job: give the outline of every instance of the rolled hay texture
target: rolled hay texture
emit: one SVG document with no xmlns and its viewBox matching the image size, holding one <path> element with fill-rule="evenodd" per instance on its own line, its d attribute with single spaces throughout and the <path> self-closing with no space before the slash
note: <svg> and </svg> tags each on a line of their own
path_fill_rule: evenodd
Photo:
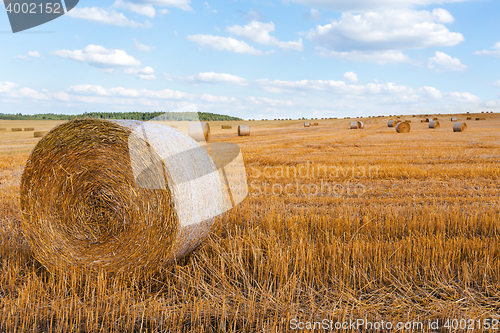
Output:
<svg viewBox="0 0 500 333">
<path fill-rule="evenodd" d="M 232 126 L 230 125 L 221 125 L 221 128 L 224 129 L 232 129 Z"/>
<path fill-rule="evenodd" d="M 433 121 L 429 122 L 429 128 L 432 129 L 438 129 L 440 127 L 440 123 L 437 121 Z"/>
<path fill-rule="evenodd" d="M 362 121 L 358 121 L 358 128 L 360 129 L 364 129 L 364 123 Z"/>
<path fill-rule="evenodd" d="M 86 119 L 67 122 L 55 128 L 39 141 L 28 159 L 21 181 L 21 200 L 22 218 L 21 225 L 38 261 L 49 269 L 59 269 L 71 266 L 103 269 L 109 272 L 123 271 L 144 274 L 153 272 L 190 252 L 208 235 L 215 217 L 231 207 L 221 175 L 206 149 L 187 135 L 167 126 L 135 121 L 109 121 L 97 119 Z"/>
<path fill-rule="evenodd" d="M 304 127 L 310 127 L 310 123 L 309 122 L 305 122 L 304 125 Z"/>
<path fill-rule="evenodd" d="M 36 129 L 32 128 L 24 128 L 24 131 L 33 131 Z"/>
<path fill-rule="evenodd" d="M 17 132 L 22 131 L 22 128 L 11 128 L 12 133 L 13 132 Z"/>
<path fill-rule="evenodd" d="M 248 125 L 239 125 L 238 128 L 238 136 L 249 136 L 250 134 L 250 126 Z"/>
<path fill-rule="evenodd" d="M 359 123 L 356 121 L 352 121 L 350 124 L 350 129 L 359 129 Z"/>
<path fill-rule="evenodd" d="M 462 122 L 458 123 L 458 122 L 453 125 L 453 132 L 464 132 L 467 128 L 467 126 L 465 122 Z"/>
<path fill-rule="evenodd" d="M 454 122 L 458 121 L 457 117 L 451 117 L 451 122 Z"/>
<path fill-rule="evenodd" d="M 189 124 L 188 131 L 188 135 L 196 141 L 202 141 L 209 142 L 210 140 L 210 127 L 208 123 L 206 122 L 194 122 L 196 123 Z"/>
<path fill-rule="evenodd" d="M 395 127 L 396 127 L 396 131 L 399 133 L 409 133 L 411 129 L 411 127 L 410 123 L 406 122 L 400 122 L 398 123 L 397 123 Z"/>
<path fill-rule="evenodd" d="M 49 131 L 37 131 L 35 132 L 34 133 L 34 137 L 36 138 L 45 136 L 48 132 Z"/>
<path fill-rule="evenodd" d="M 394 127 L 401 121 L 399 120 L 389 120 L 388 123 L 388 127 Z"/>
</svg>

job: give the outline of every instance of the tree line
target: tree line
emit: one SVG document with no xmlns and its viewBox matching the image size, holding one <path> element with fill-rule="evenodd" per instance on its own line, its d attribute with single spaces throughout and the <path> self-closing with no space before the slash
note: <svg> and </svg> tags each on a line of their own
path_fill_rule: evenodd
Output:
<svg viewBox="0 0 500 333">
<path fill-rule="evenodd" d="M 163 121 L 194 121 L 199 119 L 201 121 L 220 121 L 243 120 L 240 118 L 231 116 L 205 112 L 125 112 L 84 112 L 86 113 L 75 115 L 53 114 L 52 113 L 28 115 L 24 115 L 20 113 L 14 114 L 6 114 L 0 113 L 0 120 L 67 120 L 91 118 L 100 119 L 128 119 L 133 120 L 148 121 L 153 119 Z"/>
</svg>

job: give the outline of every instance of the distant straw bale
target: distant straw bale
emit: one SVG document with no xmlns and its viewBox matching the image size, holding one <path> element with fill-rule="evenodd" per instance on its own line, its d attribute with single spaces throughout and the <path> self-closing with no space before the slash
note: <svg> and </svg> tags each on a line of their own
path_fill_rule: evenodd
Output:
<svg viewBox="0 0 500 333">
<path fill-rule="evenodd" d="M 454 122 L 458 121 L 457 117 L 451 117 L 451 122 Z"/>
<path fill-rule="evenodd" d="M 467 128 L 467 126 L 465 122 L 458 122 L 453 125 L 453 132 L 464 132 Z"/>
<path fill-rule="evenodd" d="M 17 132 L 22 131 L 22 128 L 11 128 L 12 133 L 13 132 Z"/>
<path fill-rule="evenodd" d="M 304 122 L 304 127 L 310 127 L 310 123 L 308 122 Z"/>
<path fill-rule="evenodd" d="M 355 121 L 352 121 L 350 124 L 350 129 L 359 129 L 359 122 Z"/>
<path fill-rule="evenodd" d="M 28 128 L 24 128 L 24 131 L 34 131 L 35 129 L 30 127 Z"/>
<path fill-rule="evenodd" d="M 431 121 L 429 124 L 429 128 L 432 129 L 437 129 L 441 126 L 440 125 L 439 121 Z"/>
<path fill-rule="evenodd" d="M 410 123 L 406 122 L 400 122 L 398 123 L 397 123 L 395 127 L 396 127 L 396 131 L 399 133 L 409 133 L 411 129 L 411 127 Z"/>
<path fill-rule="evenodd" d="M 45 136 L 48 132 L 49 131 L 37 131 L 35 132 L 34 133 L 34 137 L 37 138 Z"/>
<path fill-rule="evenodd" d="M 238 136 L 249 136 L 250 134 L 250 126 L 248 125 L 239 125 L 238 128 Z"/>
</svg>

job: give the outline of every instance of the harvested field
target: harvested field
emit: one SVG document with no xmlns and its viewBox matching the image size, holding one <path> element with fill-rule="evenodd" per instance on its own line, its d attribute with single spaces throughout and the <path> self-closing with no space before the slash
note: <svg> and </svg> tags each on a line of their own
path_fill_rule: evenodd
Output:
<svg viewBox="0 0 500 333">
<path fill-rule="evenodd" d="M 456 318 L 497 318 L 500 289 L 500 140 L 498 134 L 500 116 L 493 114 L 485 121 L 471 122 L 464 133 L 453 133 L 453 122 L 443 121 L 439 131 L 429 131 L 427 123 L 413 122 L 410 134 L 400 135 L 387 126 L 388 117 L 370 118 L 364 131 L 350 131 L 350 120 L 317 120 L 321 126 L 304 130 L 304 120 L 252 121 L 252 136 L 238 136 L 236 128 L 221 130 L 228 122 L 210 122 L 212 142 L 233 142 L 241 147 L 247 170 L 249 196 L 236 208 L 217 218 L 209 239 L 186 258 L 140 281 L 129 275 L 91 274 L 83 269 L 71 269 L 50 273 L 36 259 L 20 228 L 19 184 L 29 153 L 39 140 L 30 132 L 0 132 L 0 331 L 69 332 L 157 332 L 198 331 L 279 332 L 289 330 L 291 317 L 301 321 L 364 319 L 374 321 L 418 321 L 424 323 Z M 43 132 L 55 126 L 58 122 L 0 121 L 0 128 L 31 127 Z"/>
</svg>

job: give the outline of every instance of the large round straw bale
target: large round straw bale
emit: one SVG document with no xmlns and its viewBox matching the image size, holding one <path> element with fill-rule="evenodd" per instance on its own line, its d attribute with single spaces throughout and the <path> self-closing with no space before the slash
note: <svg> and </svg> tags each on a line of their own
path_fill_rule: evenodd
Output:
<svg viewBox="0 0 500 333">
<path fill-rule="evenodd" d="M 360 129 L 364 129 L 364 123 L 362 121 L 358 121 L 358 128 Z"/>
<path fill-rule="evenodd" d="M 29 127 L 31 128 L 24 128 L 24 131 L 33 131 L 36 129 Z"/>
<path fill-rule="evenodd" d="M 180 258 L 196 247 L 207 235 L 213 223 L 213 218 L 223 212 L 225 205 L 224 190 L 219 172 L 207 151 L 190 137 L 170 127 L 134 121 L 108 121 L 97 119 L 86 119 L 67 122 L 55 128 L 39 141 L 28 159 L 21 181 L 21 195 L 22 227 L 38 261 L 49 269 L 64 268 L 69 266 L 102 269 L 111 272 L 125 271 L 147 274 Z"/>
<path fill-rule="evenodd" d="M 304 127 L 310 127 L 310 123 L 308 122 L 304 122 Z"/>
<path fill-rule="evenodd" d="M 206 122 L 195 122 L 190 124 L 189 123 L 188 131 L 188 135 L 196 141 L 202 141 L 209 142 L 210 140 L 210 127 L 208 123 Z"/>
<path fill-rule="evenodd" d="M 11 128 L 12 133 L 13 132 L 17 132 L 22 131 L 22 128 Z"/>
<path fill-rule="evenodd" d="M 454 122 L 458 121 L 457 117 L 451 117 L 451 122 Z"/>
<path fill-rule="evenodd" d="M 437 121 L 433 121 L 429 122 L 429 128 L 432 129 L 438 129 L 440 127 L 440 123 Z"/>
<path fill-rule="evenodd" d="M 248 125 L 239 125 L 238 128 L 238 136 L 249 136 L 250 134 L 250 126 Z"/>
<path fill-rule="evenodd" d="M 48 132 L 49 131 L 37 131 L 35 132 L 34 133 L 34 137 L 36 138 L 45 136 Z"/>
<path fill-rule="evenodd" d="M 350 129 L 359 129 L 359 123 L 356 121 L 352 121 L 350 124 Z"/>
<path fill-rule="evenodd" d="M 458 123 L 458 122 L 453 125 L 453 131 L 456 132 L 464 132 L 467 128 L 467 126 L 465 122 L 462 122 Z"/>
<path fill-rule="evenodd" d="M 399 133 L 409 133 L 411 128 L 411 127 L 410 123 L 406 122 L 400 122 L 398 123 L 397 123 L 395 127 L 396 127 L 396 131 Z"/>
</svg>

